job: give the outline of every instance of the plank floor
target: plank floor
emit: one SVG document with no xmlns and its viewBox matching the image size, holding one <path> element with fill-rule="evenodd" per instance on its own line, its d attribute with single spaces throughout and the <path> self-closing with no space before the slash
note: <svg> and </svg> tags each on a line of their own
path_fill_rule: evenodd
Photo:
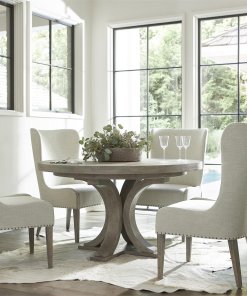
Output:
<svg viewBox="0 0 247 296">
<path fill-rule="evenodd" d="M 159 295 L 157 293 L 146 291 L 138 291 L 126 289 L 109 284 L 99 282 L 87 281 L 55 281 L 51 282 L 48 282 L 32 284 L 0 284 L 0 296 L 42 296 L 101 296 L 105 295 L 118 296 L 148 296 Z M 27 232 L 21 231 L 13 231 L 5 233 L 0 233 L 0 250 L 13 250 L 23 246 L 24 241 L 28 239 Z M 86 229 L 92 227 L 100 227 L 103 225 L 104 217 L 104 212 L 90 212 L 81 214 L 81 228 Z M 154 229 L 155 212 L 144 212 L 138 211 L 137 216 L 137 223 L 139 228 L 148 229 Z M 164 293 L 160 293 L 160 295 L 182 296 L 193 296 L 212 295 L 216 296 L 220 294 L 201 293 L 189 291 L 179 291 L 171 294 Z M 240 290 L 233 290 L 225 295 L 240 296 L 240 295 L 247 296 L 247 288 Z M 64 229 L 65 225 L 64 219 L 57 219 L 55 225 L 56 231 Z"/>
</svg>

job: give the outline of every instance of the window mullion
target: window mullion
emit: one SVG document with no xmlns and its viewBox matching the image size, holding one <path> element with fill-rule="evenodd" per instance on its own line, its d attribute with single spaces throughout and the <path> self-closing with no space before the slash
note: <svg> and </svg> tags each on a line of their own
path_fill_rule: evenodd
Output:
<svg viewBox="0 0 247 296">
<path fill-rule="evenodd" d="M 115 86 L 116 88 L 115 79 L 116 70 L 115 68 L 116 64 L 115 66 L 116 54 L 115 52 L 116 48 L 116 31 L 114 28 L 113 33 L 113 78 L 112 76 L 113 82 L 113 91 L 112 89 L 113 93 L 113 124 L 116 124 L 116 95 Z"/>
<path fill-rule="evenodd" d="M 238 113 L 238 123 L 240 120 L 240 16 L 238 16 L 238 29 L 237 48 L 238 46 L 237 53 L 237 84 L 237 101 L 238 107 L 237 105 Z"/>
<path fill-rule="evenodd" d="M 10 9 L 6 11 L 8 11 L 10 15 L 9 19 L 9 23 L 8 32 L 9 32 L 8 37 L 8 47 L 10 51 L 9 54 L 7 52 L 7 56 L 10 56 L 10 74 L 7 79 L 8 79 L 9 91 L 9 101 L 8 99 L 9 105 L 7 109 L 13 110 L 15 109 L 14 102 L 14 57 L 14 16 L 13 9 Z"/>
<path fill-rule="evenodd" d="M 52 66 L 52 22 L 53 21 L 49 20 L 49 108 L 51 112 L 52 110 L 52 81 L 51 77 L 52 73 L 52 68 L 51 70 Z"/>
<path fill-rule="evenodd" d="M 147 62 L 146 79 L 147 95 L 146 107 L 147 111 L 146 110 L 147 118 L 146 123 L 147 125 L 146 136 L 148 139 L 149 131 L 149 27 L 147 27 L 147 56 L 146 58 Z M 147 148 L 147 152 L 148 154 L 148 150 Z"/>
</svg>

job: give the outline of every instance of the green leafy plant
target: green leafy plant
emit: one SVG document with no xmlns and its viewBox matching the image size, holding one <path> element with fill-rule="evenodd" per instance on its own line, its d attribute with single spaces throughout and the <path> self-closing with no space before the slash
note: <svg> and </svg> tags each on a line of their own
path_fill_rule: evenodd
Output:
<svg viewBox="0 0 247 296">
<path fill-rule="evenodd" d="M 142 149 L 146 147 L 148 148 L 149 142 L 145 138 L 141 138 L 138 134 L 133 131 L 126 131 L 121 124 L 116 125 L 118 126 L 108 124 L 108 125 L 104 126 L 102 132 L 96 131 L 92 137 L 88 138 L 83 137 L 79 142 L 82 146 L 82 155 L 84 160 L 92 159 L 95 160 L 109 161 L 112 153 L 111 148 L 133 148 Z"/>
</svg>

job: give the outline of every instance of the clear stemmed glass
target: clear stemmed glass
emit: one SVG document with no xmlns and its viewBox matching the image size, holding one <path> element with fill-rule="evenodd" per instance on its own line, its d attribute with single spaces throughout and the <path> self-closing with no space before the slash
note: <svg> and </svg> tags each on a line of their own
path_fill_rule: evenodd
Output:
<svg viewBox="0 0 247 296">
<path fill-rule="evenodd" d="M 169 136 L 159 136 L 160 145 L 163 150 L 164 157 L 165 159 L 165 149 L 167 148 L 169 140 Z"/>
<path fill-rule="evenodd" d="M 182 140 L 183 146 L 185 150 L 185 160 L 187 156 L 186 154 L 187 150 L 190 145 L 191 136 L 182 136 Z"/>
<path fill-rule="evenodd" d="M 183 146 L 183 143 L 182 136 L 175 136 L 176 142 L 176 144 L 179 150 L 179 159 L 181 159 L 181 150 Z"/>
</svg>

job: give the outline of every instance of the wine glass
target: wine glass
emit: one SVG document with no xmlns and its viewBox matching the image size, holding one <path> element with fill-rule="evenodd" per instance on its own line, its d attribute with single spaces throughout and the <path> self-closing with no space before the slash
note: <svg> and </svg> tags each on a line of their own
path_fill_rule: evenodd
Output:
<svg viewBox="0 0 247 296">
<path fill-rule="evenodd" d="M 181 159 L 181 150 L 183 146 L 183 143 L 182 136 L 175 136 L 176 142 L 176 144 L 179 150 L 179 159 Z"/>
<path fill-rule="evenodd" d="M 186 158 L 186 154 L 187 150 L 190 145 L 191 136 L 182 136 L 182 140 L 183 146 L 185 150 L 185 160 Z"/>
<path fill-rule="evenodd" d="M 165 149 L 167 148 L 169 140 L 169 136 L 159 136 L 160 145 L 163 150 L 164 157 L 165 159 Z"/>
</svg>

